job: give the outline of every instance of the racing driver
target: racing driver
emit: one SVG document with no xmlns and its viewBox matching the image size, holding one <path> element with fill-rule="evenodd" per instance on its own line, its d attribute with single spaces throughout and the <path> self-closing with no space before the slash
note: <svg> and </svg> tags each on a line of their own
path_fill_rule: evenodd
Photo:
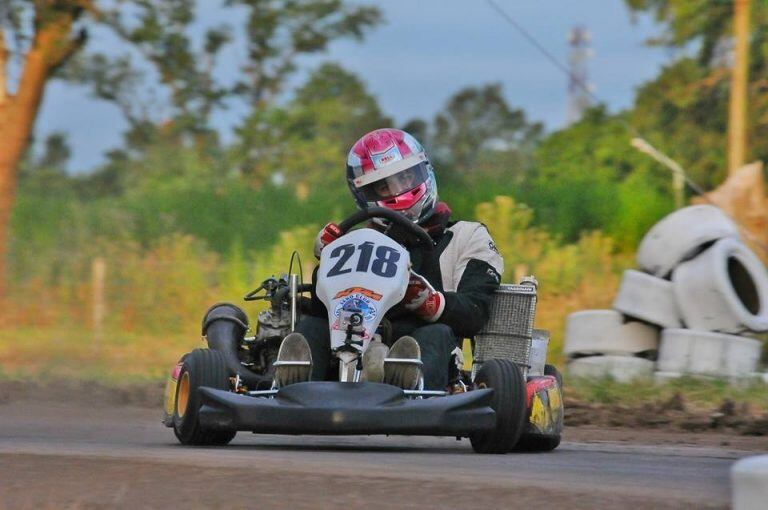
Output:
<svg viewBox="0 0 768 510">
<path fill-rule="evenodd" d="M 435 245 L 430 251 L 385 220 L 376 219 L 368 226 L 378 229 L 402 244 L 409 250 L 412 265 L 408 287 L 401 304 L 390 312 L 391 339 L 398 339 L 389 347 L 379 342 L 371 342 L 363 358 L 363 376 L 365 380 L 389 383 L 407 389 L 415 389 L 422 373 L 426 390 L 444 390 L 448 388 L 450 368 L 455 356 L 461 356 L 460 339 L 475 335 L 487 321 L 492 295 L 499 285 L 504 263 L 486 227 L 477 221 L 452 221 L 449 205 L 439 201 L 434 170 L 424 149 L 414 137 L 400 129 L 384 128 L 367 133 L 352 146 L 347 159 L 347 182 L 358 208 L 383 207 L 399 212 L 427 231 Z M 310 361 L 309 366 L 278 366 L 276 375 L 279 386 L 310 380 L 326 380 L 331 359 L 328 317 L 324 305 L 313 296 L 313 313 L 303 315 L 294 332 L 287 336 L 281 345 L 277 360 Z M 318 233 L 315 243 L 315 255 L 319 258 L 322 248 L 342 235 L 337 224 L 329 223 Z M 420 359 L 423 367 L 413 364 L 384 363 L 384 358 Z"/>
</svg>

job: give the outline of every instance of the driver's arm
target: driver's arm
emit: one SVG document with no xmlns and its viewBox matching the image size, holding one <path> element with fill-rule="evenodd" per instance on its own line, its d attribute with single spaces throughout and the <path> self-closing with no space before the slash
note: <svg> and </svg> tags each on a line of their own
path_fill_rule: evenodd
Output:
<svg viewBox="0 0 768 510">
<path fill-rule="evenodd" d="M 444 291 L 445 307 L 438 321 L 450 326 L 459 337 L 469 337 L 479 332 L 487 321 L 491 302 L 495 290 L 499 287 L 504 268 L 503 261 L 486 227 L 478 223 L 477 226 L 468 237 L 461 236 L 453 241 L 457 244 L 446 249 L 456 250 L 455 263 L 452 276 L 453 281 L 457 283 L 454 291 Z"/>
</svg>

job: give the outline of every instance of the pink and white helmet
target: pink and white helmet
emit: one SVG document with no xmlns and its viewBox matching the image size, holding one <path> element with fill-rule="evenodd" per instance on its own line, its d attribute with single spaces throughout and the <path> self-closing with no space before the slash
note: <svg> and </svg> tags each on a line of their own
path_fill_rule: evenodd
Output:
<svg viewBox="0 0 768 510">
<path fill-rule="evenodd" d="M 421 223 L 431 216 L 437 203 L 437 188 L 433 169 L 421 144 L 411 135 L 401 130 L 392 128 L 384 128 L 367 133 L 354 144 L 348 155 L 347 166 L 347 178 L 350 189 L 360 210 L 375 206 L 385 207 L 400 212 L 415 223 Z"/>
</svg>

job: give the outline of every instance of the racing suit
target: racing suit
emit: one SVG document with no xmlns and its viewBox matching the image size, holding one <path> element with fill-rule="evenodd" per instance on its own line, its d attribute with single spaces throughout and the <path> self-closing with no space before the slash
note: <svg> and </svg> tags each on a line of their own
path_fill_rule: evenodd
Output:
<svg viewBox="0 0 768 510">
<path fill-rule="evenodd" d="M 423 276 L 438 291 L 443 293 L 445 300 L 444 310 L 435 323 L 426 322 L 400 307 L 395 307 L 388 313 L 392 326 L 392 341 L 406 334 L 414 337 L 420 346 L 425 389 L 444 390 L 447 386 L 453 351 L 460 346 L 461 339 L 475 335 L 486 322 L 493 293 L 498 288 L 503 270 L 503 261 L 486 227 L 482 223 L 467 221 L 450 221 L 450 209 L 443 203 L 439 203 L 436 213 L 423 226 L 435 243 L 433 250 L 427 250 L 411 239 L 401 238 L 397 232 L 385 232 L 405 246 L 410 254 L 413 271 Z M 326 380 L 330 359 L 330 337 L 325 306 L 313 295 L 311 312 L 300 320 L 296 329 L 306 337 L 310 345 L 313 361 L 312 380 Z"/>
</svg>

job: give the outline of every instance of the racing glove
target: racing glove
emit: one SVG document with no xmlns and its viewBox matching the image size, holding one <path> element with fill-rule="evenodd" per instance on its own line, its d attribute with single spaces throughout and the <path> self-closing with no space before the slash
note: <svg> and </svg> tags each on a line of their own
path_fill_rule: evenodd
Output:
<svg viewBox="0 0 768 510">
<path fill-rule="evenodd" d="M 318 233 L 315 239 L 314 248 L 314 255 L 319 260 L 322 249 L 327 245 L 341 237 L 342 233 L 339 227 L 336 223 L 330 222 L 323 227 Z"/>
<path fill-rule="evenodd" d="M 411 271 L 408 286 L 402 302 L 405 308 L 414 312 L 414 314 L 428 322 L 434 322 L 439 319 L 445 307 L 445 296 L 440 292 L 435 290 L 427 280 L 423 276 Z"/>
</svg>

